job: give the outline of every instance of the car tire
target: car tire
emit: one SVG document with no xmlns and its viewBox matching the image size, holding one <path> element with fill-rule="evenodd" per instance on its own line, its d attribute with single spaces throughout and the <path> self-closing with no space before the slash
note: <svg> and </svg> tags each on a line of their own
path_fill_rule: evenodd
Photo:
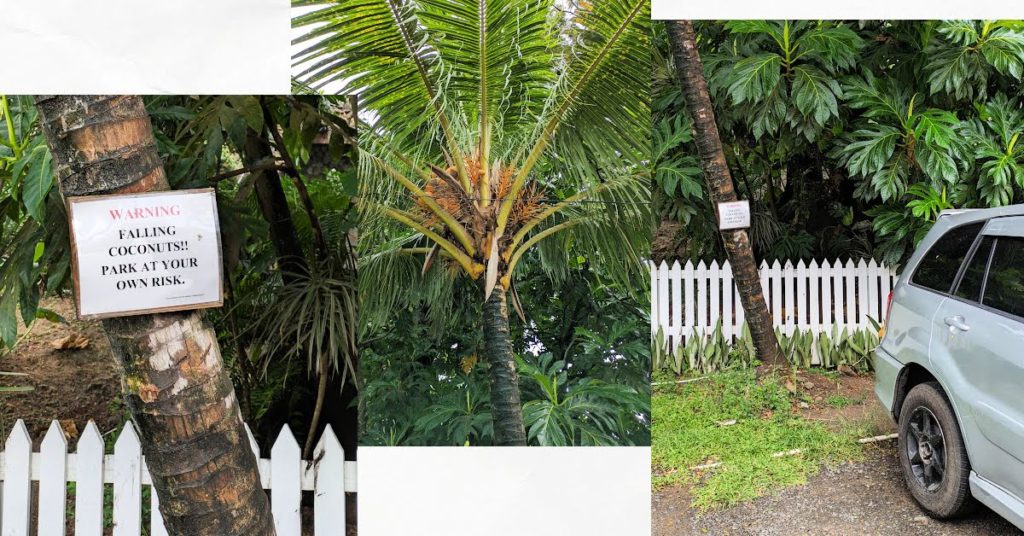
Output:
<svg viewBox="0 0 1024 536">
<path fill-rule="evenodd" d="M 938 383 L 928 382 L 916 386 L 910 390 L 902 404 L 899 418 L 898 451 L 899 459 L 906 483 L 913 497 L 929 516 L 938 519 L 948 519 L 958 517 L 971 512 L 977 504 L 971 495 L 969 486 L 970 464 L 957 420 L 949 402 Z"/>
</svg>

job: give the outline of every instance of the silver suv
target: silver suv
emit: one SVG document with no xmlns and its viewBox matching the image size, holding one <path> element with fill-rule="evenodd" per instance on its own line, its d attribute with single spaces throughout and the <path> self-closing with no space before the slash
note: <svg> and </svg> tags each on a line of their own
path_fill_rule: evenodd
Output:
<svg viewBox="0 0 1024 536">
<path fill-rule="evenodd" d="M 1024 530 L 1024 204 L 996 209 L 944 211 L 911 258 L 889 297 L 890 305 L 884 338 L 875 352 L 876 394 L 898 424 L 898 452 L 905 479 L 914 498 L 930 516 L 942 519 L 966 514 L 979 501 Z"/>
</svg>

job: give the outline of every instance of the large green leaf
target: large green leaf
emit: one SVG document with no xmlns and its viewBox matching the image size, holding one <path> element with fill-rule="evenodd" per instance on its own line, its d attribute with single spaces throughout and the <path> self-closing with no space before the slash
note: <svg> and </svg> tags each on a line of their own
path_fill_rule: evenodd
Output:
<svg viewBox="0 0 1024 536">
<path fill-rule="evenodd" d="M 42 223 L 44 219 L 42 209 L 47 196 L 53 184 L 52 158 L 50 153 L 44 145 L 38 145 L 28 158 L 31 162 L 22 179 L 22 196 L 27 213 L 38 222 Z"/>
<path fill-rule="evenodd" d="M 842 90 L 838 81 L 813 67 L 805 66 L 799 66 L 794 69 L 794 78 L 792 94 L 797 109 L 804 115 L 812 118 L 820 126 L 824 126 L 830 117 L 838 117 L 839 113 L 837 99 L 842 97 Z"/>
<path fill-rule="evenodd" d="M 728 90 L 734 104 L 739 105 L 745 102 L 756 103 L 765 99 L 774 92 L 781 78 L 782 56 L 772 52 L 766 52 L 742 59 L 735 65 Z"/>
<path fill-rule="evenodd" d="M 894 152 L 897 142 L 902 139 L 902 132 L 892 127 L 880 125 L 873 130 L 858 130 L 852 134 L 854 141 L 845 146 L 844 151 L 849 157 L 847 166 L 851 173 L 866 176 L 873 174 L 883 168 L 889 161 Z"/>
</svg>

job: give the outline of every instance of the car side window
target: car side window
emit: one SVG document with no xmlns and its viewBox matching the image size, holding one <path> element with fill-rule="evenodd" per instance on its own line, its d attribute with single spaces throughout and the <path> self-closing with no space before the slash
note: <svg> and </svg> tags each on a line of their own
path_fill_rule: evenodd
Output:
<svg viewBox="0 0 1024 536">
<path fill-rule="evenodd" d="M 912 277 L 911 281 L 915 284 L 944 293 L 950 292 L 955 278 L 962 263 L 985 222 L 982 221 L 956 227 L 948 231 L 936 241 L 927 252 L 919 264 Z"/>
<path fill-rule="evenodd" d="M 993 236 L 984 236 L 973 256 L 966 267 L 963 275 L 954 294 L 961 298 L 973 301 L 979 301 L 981 297 L 982 284 L 985 278 L 985 274 L 995 240 Z"/>
<path fill-rule="evenodd" d="M 1024 239 L 1016 237 L 998 237 L 992 259 L 982 301 L 985 305 L 1016 316 L 1024 317 Z"/>
</svg>

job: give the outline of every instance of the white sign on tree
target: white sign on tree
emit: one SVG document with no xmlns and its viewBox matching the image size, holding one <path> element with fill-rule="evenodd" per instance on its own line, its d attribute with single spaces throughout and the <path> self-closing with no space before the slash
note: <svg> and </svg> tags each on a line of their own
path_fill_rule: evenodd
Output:
<svg viewBox="0 0 1024 536">
<path fill-rule="evenodd" d="M 718 203 L 719 227 L 720 230 L 725 230 L 749 228 L 751 220 L 749 202 L 745 201 L 723 202 Z"/>
<path fill-rule="evenodd" d="M 80 318 L 99 318 L 222 306 L 222 270 L 219 227 L 214 189 L 199 189 L 138 194 L 72 197 L 67 199 L 78 313 Z"/>
</svg>

